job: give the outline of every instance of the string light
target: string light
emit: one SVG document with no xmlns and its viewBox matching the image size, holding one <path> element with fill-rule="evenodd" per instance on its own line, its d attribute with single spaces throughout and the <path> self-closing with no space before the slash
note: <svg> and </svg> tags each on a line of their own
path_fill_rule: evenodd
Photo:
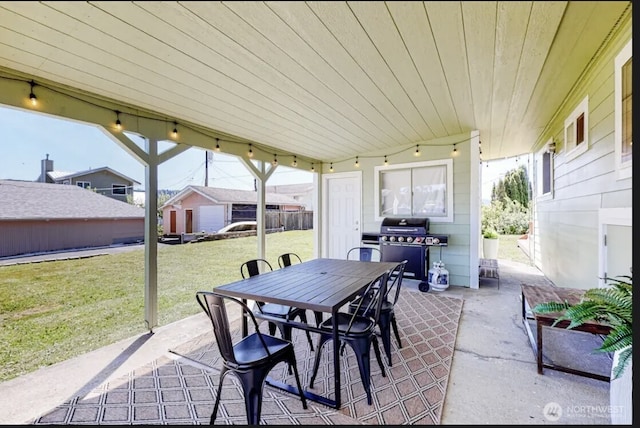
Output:
<svg viewBox="0 0 640 428">
<path fill-rule="evenodd" d="M 116 120 L 115 125 L 116 127 L 119 131 L 122 130 L 122 126 L 121 122 L 119 118 L 120 111 L 117 110 L 115 111 L 116 115 Z"/>
<path fill-rule="evenodd" d="M 384 155 L 384 165 L 387 166 L 388 166 L 388 162 L 387 157 L 388 156 Z"/>
<path fill-rule="evenodd" d="M 416 150 L 414 154 L 414 156 L 418 157 L 420 156 L 420 152 L 419 145 L 416 145 Z"/>
<path fill-rule="evenodd" d="M 330 166 L 329 172 L 333 172 L 334 171 L 333 167 L 333 163 L 331 161 Z"/>
<path fill-rule="evenodd" d="M 37 98 L 34 93 L 33 90 L 35 83 L 33 80 L 31 80 L 30 85 L 31 88 L 29 96 L 30 101 L 33 106 L 36 106 L 37 104 Z"/>
<path fill-rule="evenodd" d="M 453 147 L 452 156 L 454 157 L 458 155 L 457 148 L 456 149 L 456 144 L 454 144 Z"/>
<path fill-rule="evenodd" d="M 311 172 L 315 172 L 315 170 L 314 163 L 311 163 Z"/>
<path fill-rule="evenodd" d="M 277 154 L 274 154 L 274 158 L 272 162 L 272 165 L 276 166 L 278 165 Z"/>
<path fill-rule="evenodd" d="M 177 138 L 178 134 L 177 128 L 177 124 L 178 123 L 174 122 L 174 128 L 172 132 L 172 135 L 174 139 Z"/>
<path fill-rule="evenodd" d="M 292 166 L 295 167 L 297 167 L 297 158 L 294 154 L 293 159 Z"/>
<path fill-rule="evenodd" d="M 358 156 L 356 156 L 355 161 L 354 167 L 355 166 L 357 168 L 359 168 L 360 165 L 359 164 Z"/>
<path fill-rule="evenodd" d="M 253 145 L 249 144 L 249 149 L 247 154 L 249 158 L 252 158 L 253 156 L 252 146 Z"/>
<path fill-rule="evenodd" d="M 214 139 L 216 140 L 216 145 L 215 150 L 216 152 L 220 152 L 219 138 L 218 140 L 218 138 Z"/>
</svg>

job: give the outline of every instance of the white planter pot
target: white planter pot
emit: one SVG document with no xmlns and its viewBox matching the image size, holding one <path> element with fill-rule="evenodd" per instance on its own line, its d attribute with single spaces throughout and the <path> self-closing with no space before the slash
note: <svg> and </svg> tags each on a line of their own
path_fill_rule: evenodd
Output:
<svg viewBox="0 0 640 428">
<path fill-rule="evenodd" d="M 495 239 L 483 238 L 483 257 L 486 259 L 498 259 L 498 249 L 499 239 Z"/>
<path fill-rule="evenodd" d="M 631 360 L 620 377 L 617 379 L 611 379 L 610 387 L 611 424 L 615 425 L 632 423 L 632 389 L 633 385 L 632 378 L 632 360 Z M 613 378 L 613 369 L 618 363 L 618 356 L 620 351 L 615 351 L 612 366 L 612 378 Z"/>
</svg>

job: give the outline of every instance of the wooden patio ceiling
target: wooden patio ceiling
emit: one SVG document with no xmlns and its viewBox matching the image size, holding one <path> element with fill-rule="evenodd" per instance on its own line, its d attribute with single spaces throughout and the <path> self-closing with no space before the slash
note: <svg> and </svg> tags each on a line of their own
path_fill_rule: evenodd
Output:
<svg viewBox="0 0 640 428">
<path fill-rule="evenodd" d="M 105 2 L 25 2 L 1 1 L 0 6 L 0 75 L 10 73 L 106 98 L 131 107 L 156 112 L 180 123 L 187 123 L 256 143 L 263 147 L 328 162 L 371 153 L 385 154 L 429 140 L 479 129 L 482 143 L 482 159 L 488 160 L 533 152 L 546 125 L 632 2 L 501 1 L 423 2 Z"/>
</svg>

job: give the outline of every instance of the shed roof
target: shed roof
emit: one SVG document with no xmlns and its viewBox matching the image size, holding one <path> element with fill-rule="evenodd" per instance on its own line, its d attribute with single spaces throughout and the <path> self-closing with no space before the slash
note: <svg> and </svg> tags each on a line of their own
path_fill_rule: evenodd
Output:
<svg viewBox="0 0 640 428">
<path fill-rule="evenodd" d="M 73 219 L 87 219 L 144 218 L 146 212 L 142 208 L 100 194 L 77 186 L 14 180 L 0 180 L 0 220 Z"/>
<path fill-rule="evenodd" d="M 163 208 L 176 202 L 187 196 L 193 192 L 198 193 L 215 203 L 222 204 L 228 203 L 245 204 L 257 204 L 257 192 L 253 191 L 242 190 L 190 185 L 185 188 L 167 201 L 163 206 Z M 271 205 L 288 205 L 303 206 L 303 204 L 289 196 L 275 193 L 266 193 L 265 198 L 265 203 Z"/>
</svg>

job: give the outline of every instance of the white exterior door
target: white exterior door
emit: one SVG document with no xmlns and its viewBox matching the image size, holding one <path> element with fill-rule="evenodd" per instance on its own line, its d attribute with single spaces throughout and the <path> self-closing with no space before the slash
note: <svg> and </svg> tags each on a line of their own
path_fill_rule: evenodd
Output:
<svg viewBox="0 0 640 428">
<path fill-rule="evenodd" d="M 351 173 L 343 173 L 327 174 L 323 176 L 323 205 L 324 209 L 323 240 L 325 244 L 323 248 L 323 257 L 344 259 L 350 248 L 361 245 L 361 176 L 361 172 L 353 172 Z"/>
</svg>

